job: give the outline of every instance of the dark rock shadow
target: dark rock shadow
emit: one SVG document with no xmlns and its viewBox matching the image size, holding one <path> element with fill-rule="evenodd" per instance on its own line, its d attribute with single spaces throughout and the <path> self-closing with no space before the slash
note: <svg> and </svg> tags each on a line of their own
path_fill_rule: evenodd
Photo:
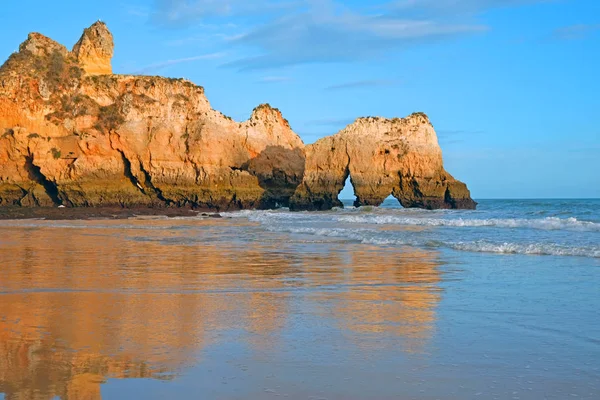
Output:
<svg viewBox="0 0 600 400">
<path fill-rule="evenodd" d="M 242 169 L 247 171 L 258 178 L 259 184 L 265 191 L 260 201 L 260 208 L 265 209 L 274 209 L 282 207 L 289 207 L 290 199 L 303 180 L 306 162 L 303 150 L 299 148 L 287 149 L 281 146 L 268 146 L 263 152 L 243 165 Z"/>
<path fill-rule="evenodd" d="M 55 183 L 47 179 L 42 173 L 40 167 L 36 166 L 33 162 L 33 156 L 25 156 L 25 170 L 27 171 L 29 179 L 34 182 L 42 186 L 48 196 L 52 201 L 54 205 L 58 206 L 64 204 L 60 198 L 58 189 Z"/>
</svg>

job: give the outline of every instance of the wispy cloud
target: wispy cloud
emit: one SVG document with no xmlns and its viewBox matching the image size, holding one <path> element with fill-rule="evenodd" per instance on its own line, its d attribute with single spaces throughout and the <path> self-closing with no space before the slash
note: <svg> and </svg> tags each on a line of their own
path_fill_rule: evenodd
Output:
<svg viewBox="0 0 600 400">
<path fill-rule="evenodd" d="M 242 46 L 256 54 L 227 64 L 226 66 L 244 70 L 271 68 L 308 63 L 333 63 L 371 60 L 384 57 L 390 52 L 413 45 L 477 34 L 489 30 L 488 26 L 478 21 L 477 16 L 491 8 L 517 6 L 555 1 L 551 0 L 391 0 L 377 5 L 351 4 L 334 0 L 156 0 L 152 19 L 157 23 L 176 27 L 202 23 L 222 22 L 223 18 L 255 13 L 254 26 L 246 28 L 244 33 L 220 38 L 228 45 Z"/>
<path fill-rule="evenodd" d="M 257 80 L 257 83 L 275 83 L 288 82 L 292 80 L 292 78 L 291 77 L 281 76 L 266 76 Z"/>
<path fill-rule="evenodd" d="M 126 5 L 122 4 L 121 6 L 125 9 L 127 14 L 133 16 L 141 18 L 148 18 L 150 15 L 150 10 L 146 7 L 130 5 Z"/>
<path fill-rule="evenodd" d="M 553 39 L 566 40 L 570 40 L 583 39 L 594 32 L 600 30 L 600 24 L 577 24 L 574 25 L 562 27 L 555 29 L 552 35 Z"/>
<path fill-rule="evenodd" d="M 199 45 L 204 45 L 213 44 L 217 42 L 222 42 L 231 39 L 232 36 L 224 33 L 204 33 L 202 34 L 196 34 L 184 37 L 178 39 L 168 40 L 164 42 L 165 45 L 171 47 L 177 47 Z"/>
<path fill-rule="evenodd" d="M 361 81 L 347 82 L 345 83 L 333 85 L 326 87 L 325 90 L 331 91 L 335 91 L 353 89 L 361 88 L 382 87 L 388 87 L 398 85 L 400 82 L 392 80 L 363 80 Z"/>
<path fill-rule="evenodd" d="M 404 12 L 416 11 L 425 14 L 430 14 L 435 13 L 439 14 L 452 15 L 468 13 L 477 13 L 486 11 L 495 8 L 502 8 L 520 6 L 539 3 L 549 3 L 557 0 L 395 0 L 388 4 L 390 8 Z"/>
<path fill-rule="evenodd" d="M 444 23 L 429 19 L 409 19 L 384 14 L 372 15 L 359 13 L 330 0 L 306 0 L 309 6 L 307 10 L 283 17 L 261 26 L 239 37 L 231 42 L 257 49 L 262 55 L 240 60 L 229 65 L 242 69 L 251 69 L 275 67 L 297 64 L 319 62 L 344 62 L 370 59 L 381 56 L 388 50 L 412 44 L 485 31 L 487 27 L 483 25 L 467 23 L 455 24 Z"/>
<path fill-rule="evenodd" d="M 163 25 L 180 26 L 198 22 L 206 18 L 215 17 L 225 17 L 243 14 L 263 14 L 272 11 L 286 10 L 297 6 L 300 1 L 264 0 L 254 0 L 250 1 L 246 0 L 155 0 L 155 11 L 153 14 L 153 20 L 157 23 Z"/>
<path fill-rule="evenodd" d="M 159 70 L 166 67 L 178 64 L 185 63 L 193 62 L 203 60 L 208 60 L 219 59 L 227 55 L 223 52 L 218 53 L 213 53 L 190 57 L 163 61 L 152 64 L 144 67 L 134 72 L 134 74 L 144 74 L 155 71 Z"/>
</svg>

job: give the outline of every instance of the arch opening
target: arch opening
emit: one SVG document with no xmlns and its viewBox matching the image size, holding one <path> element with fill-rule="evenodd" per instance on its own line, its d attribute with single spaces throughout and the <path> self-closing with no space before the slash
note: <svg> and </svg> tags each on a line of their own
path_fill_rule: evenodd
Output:
<svg viewBox="0 0 600 400">
<path fill-rule="evenodd" d="M 357 198 L 355 192 L 349 172 L 348 170 L 345 175 L 344 184 L 343 188 L 338 194 L 338 199 L 343 205 L 346 208 L 354 207 L 355 202 Z"/>
<path fill-rule="evenodd" d="M 382 207 L 387 208 L 391 208 L 400 209 L 404 208 L 399 199 L 398 199 L 392 194 L 390 194 L 384 201 L 381 206 Z"/>
</svg>

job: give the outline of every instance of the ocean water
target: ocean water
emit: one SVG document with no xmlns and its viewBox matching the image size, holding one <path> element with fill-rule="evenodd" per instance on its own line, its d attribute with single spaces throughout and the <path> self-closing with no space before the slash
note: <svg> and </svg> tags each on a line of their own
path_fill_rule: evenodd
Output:
<svg viewBox="0 0 600 400">
<path fill-rule="evenodd" d="M 389 200 L 380 208 L 346 209 L 320 213 L 291 213 L 287 210 L 222 213 L 222 219 L 143 217 L 124 220 L 66 221 L 24 220 L 0 221 L 0 398 L 12 399 L 279 399 L 600 399 L 600 200 L 481 200 L 478 211 L 431 211 L 402 209 Z"/>
<path fill-rule="evenodd" d="M 324 213 L 292 213 L 288 211 L 245 211 L 227 216 L 245 218 L 260 223 L 266 230 L 316 238 L 333 237 L 368 244 L 398 246 L 412 246 L 431 249 L 450 249 L 469 252 L 485 252 L 503 254 L 522 254 L 600 258 L 600 200 L 480 200 L 477 211 L 401 209 L 396 200 L 388 199 L 380 208 L 372 207 L 353 208 L 350 200 L 344 201 L 346 208 Z"/>
</svg>

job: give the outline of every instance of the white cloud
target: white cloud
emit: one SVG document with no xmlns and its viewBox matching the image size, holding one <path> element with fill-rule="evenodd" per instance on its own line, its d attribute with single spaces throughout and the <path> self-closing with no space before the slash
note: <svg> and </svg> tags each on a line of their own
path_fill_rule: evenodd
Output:
<svg viewBox="0 0 600 400">
<path fill-rule="evenodd" d="M 252 47 L 263 53 L 257 57 L 244 59 L 230 64 L 243 69 L 262 68 L 314 62 L 326 62 L 353 61 L 380 56 L 387 51 L 414 43 L 425 42 L 455 36 L 477 33 L 488 29 L 485 25 L 466 23 L 457 24 L 440 22 L 432 19 L 409 19 L 386 15 L 375 15 L 361 14 L 328 0 L 306 0 L 310 5 L 308 11 L 286 16 L 256 28 L 231 42 Z"/>
<path fill-rule="evenodd" d="M 179 26 L 207 18 L 214 17 L 224 17 L 242 14 L 262 14 L 271 11 L 276 11 L 289 9 L 298 5 L 298 1 L 266 0 L 159 0 L 155 0 L 155 10 L 154 17 L 155 21 L 161 24 Z"/>
<path fill-rule="evenodd" d="M 256 17 L 248 23 L 257 25 L 246 27 L 244 33 L 226 34 L 224 30 L 212 33 L 214 38 L 228 45 L 244 46 L 256 55 L 226 64 L 231 67 L 242 69 L 260 69 L 307 63 L 330 62 L 350 62 L 368 60 L 384 57 L 389 52 L 400 50 L 408 46 L 481 33 L 490 29 L 487 25 L 478 22 L 477 15 L 491 8 L 515 6 L 561 0 L 392 0 L 378 5 L 364 4 L 351 7 L 334 0 L 155 0 L 154 20 L 163 25 L 182 26 L 194 21 L 194 26 L 209 18 L 219 22 L 223 18 L 255 13 Z M 244 29 L 241 24 L 236 30 Z M 185 39 L 175 43 L 185 43 Z"/>
<path fill-rule="evenodd" d="M 435 12 L 449 14 L 455 14 L 469 12 L 481 12 L 492 8 L 511 7 L 537 3 L 546 3 L 558 0 L 396 0 L 389 3 L 390 7 L 397 10 L 408 11 L 414 10 L 431 13 Z"/>
<path fill-rule="evenodd" d="M 134 74 L 143 74 L 159 70 L 166 67 L 178 64 L 185 63 L 193 62 L 203 60 L 210 60 L 219 59 L 227 55 L 223 52 L 218 53 L 213 53 L 183 58 L 168 60 L 160 62 L 155 63 L 142 68 L 134 72 Z"/>
</svg>

